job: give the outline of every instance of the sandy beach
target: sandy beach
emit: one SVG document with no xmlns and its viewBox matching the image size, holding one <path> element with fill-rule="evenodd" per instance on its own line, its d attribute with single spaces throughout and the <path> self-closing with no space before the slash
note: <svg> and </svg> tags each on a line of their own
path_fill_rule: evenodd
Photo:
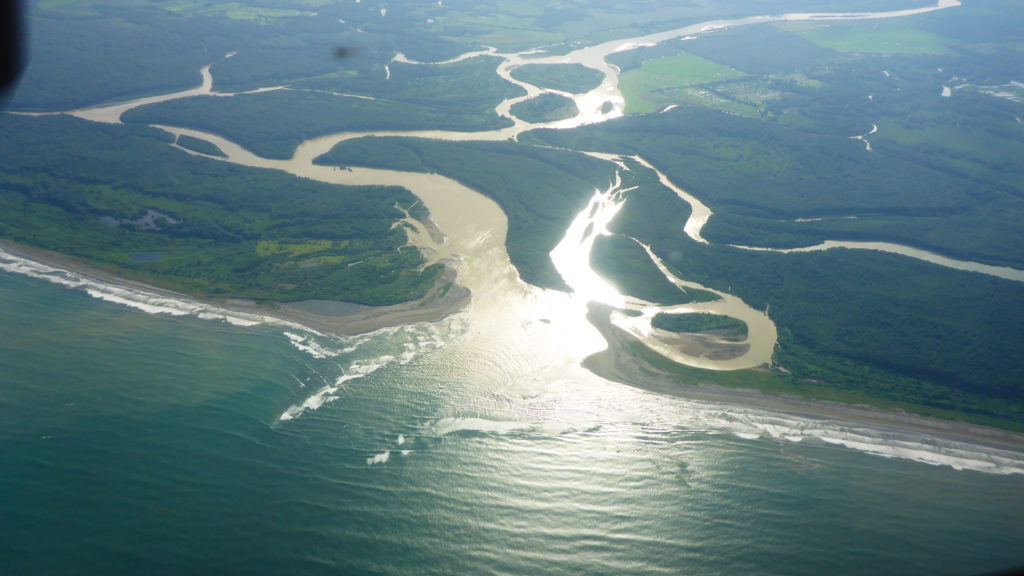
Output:
<svg viewBox="0 0 1024 576">
<path fill-rule="evenodd" d="M 662 371 L 635 357 L 629 347 L 636 339 L 610 324 L 608 306 L 592 304 L 588 317 L 608 343 L 608 349 L 586 358 L 584 367 L 605 379 L 653 392 L 687 399 L 768 410 L 808 418 L 847 422 L 852 426 L 915 432 L 961 442 L 1024 452 L 1024 434 L 959 421 L 939 419 L 900 411 L 793 396 L 769 394 L 757 390 L 727 387 L 709 383 L 679 383 L 678 377 Z M 100 283 L 128 288 L 187 302 L 205 303 L 242 314 L 275 318 L 326 333 L 341 335 L 356 335 L 384 328 L 419 322 L 436 322 L 469 306 L 471 291 L 455 283 L 457 273 L 448 267 L 425 298 L 395 305 L 376 307 L 336 301 L 308 301 L 276 304 L 272 307 L 245 299 L 200 300 L 178 292 L 122 278 L 94 267 L 79 259 L 58 253 L 0 240 L 0 248 L 12 255 L 71 272 Z"/>
<path fill-rule="evenodd" d="M 436 322 L 467 307 L 470 300 L 470 291 L 456 283 L 456 271 L 447 267 L 445 271 L 427 294 L 421 299 L 389 306 L 369 306 L 344 302 L 317 300 L 281 303 L 271 310 L 250 300 L 230 299 L 215 304 L 233 310 L 268 315 L 300 324 L 318 331 L 341 335 L 353 335 L 367 333 L 383 328 L 422 322 Z"/>
<path fill-rule="evenodd" d="M 465 308 L 470 300 L 470 291 L 456 283 L 456 271 L 448 266 L 430 291 L 421 299 L 388 306 L 368 306 L 352 303 L 325 301 L 292 302 L 268 305 L 245 299 L 198 299 L 182 293 L 141 282 L 129 280 L 98 268 L 80 259 L 51 251 L 0 240 L 0 248 L 12 255 L 76 274 L 99 283 L 128 288 L 187 302 L 203 303 L 241 314 L 276 318 L 283 321 L 302 325 L 317 331 L 347 336 L 371 332 L 383 328 L 421 322 L 436 322 Z"/>
<path fill-rule="evenodd" d="M 868 427 L 881 430 L 910 431 L 955 441 L 1024 452 L 1024 434 L 960 421 L 941 419 L 899 411 L 795 396 L 769 394 L 758 390 L 729 387 L 708 383 L 681 383 L 677 376 L 662 371 L 636 358 L 630 350 L 630 344 L 638 341 L 628 334 L 613 327 L 609 320 L 610 308 L 592 303 L 588 317 L 608 342 L 608 349 L 587 358 L 584 362 L 585 367 L 603 378 L 653 392 L 688 399 L 762 409 L 814 419 L 825 419 L 848 423 L 853 427 Z"/>
</svg>

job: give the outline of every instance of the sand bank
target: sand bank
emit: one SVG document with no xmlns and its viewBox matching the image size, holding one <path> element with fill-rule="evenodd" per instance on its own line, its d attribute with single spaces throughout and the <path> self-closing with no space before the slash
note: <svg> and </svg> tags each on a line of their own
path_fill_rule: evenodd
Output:
<svg viewBox="0 0 1024 576">
<path fill-rule="evenodd" d="M 582 365 L 605 379 L 658 393 L 693 400 L 761 409 L 814 419 L 823 419 L 849 423 L 853 426 L 864 426 L 879 430 L 910 431 L 959 442 L 1024 452 L 1024 434 L 960 421 L 941 419 L 894 410 L 786 395 L 769 394 L 758 390 L 729 387 L 708 383 L 683 383 L 678 376 L 663 371 L 636 357 L 631 351 L 631 345 L 638 342 L 635 338 L 611 325 L 609 319 L 610 307 L 592 304 L 588 317 L 608 342 L 608 349 L 587 358 Z"/>
<path fill-rule="evenodd" d="M 415 323 L 436 322 L 466 307 L 470 300 L 470 291 L 456 283 L 456 271 L 447 267 L 429 292 L 421 299 L 389 306 L 370 306 L 338 301 L 315 300 L 281 303 L 270 309 L 251 300 L 231 299 L 215 303 L 229 309 L 273 316 L 323 332 L 342 335 L 353 335 L 367 333 L 383 328 Z"/>
<path fill-rule="evenodd" d="M 825 419 L 885 430 L 910 431 L 956 441 L 1024 452 L 1024 434 L 964 422 L 934 418 L 893 410 L 792 396 L 769 394 L 757 390 L 728 387 L 707 383 L 680 383 L 679 377 L 660 370 L 636 357 L 629 349 L 637 340 L 623 331 L 612 326 L 609 320 L 610 307 L 591 303 L 589 318 L 608 342 L 608 349 L 587 358 L 583 364 L 589 370 L 603 378 L 653 392 L 694 400 L 766 410 L 815 419 Z M 205 304 L 251 317 L 261 316 L 301 325 L 320 332 L 344 335 L 367 333 L 383 328 L 419 322 L 436 322 L 465 308 L 470 303 L 470 291 L 455 283 L 456 271 L 448 268 L 425 298 L 391 306 L 376 307 L 335 301 L 310 301 L 285 303 L 269 306 L 242 299 L 200 300 L 178 292 L 123 278 L 71 256 L 0 240 L 0 248 L 9 254 L 73 273 L 102 284 L 126 288 L 190 303 Z"/>
<path fill-rule="evenodd" d="M 363 334 L 384 328 L 419 322 L 436 322 L 466 307 L 470 300 L 470 291 L 456 283 L 456 271 L 448 266 L 430 291 L 421 299 L 389 306 L 368 306 L 352 303 L 328 301 L 311 301 L 268 304 L 246 299 L 199 299 L 189 295 L 141 282 L 126 279 L 85 260 L 52 251 L 0 240 L 0 249 L 14 256 L 72 273 L 97 283 L 137 291 L 197 305 L 207 305 L 243 315 L 247 318 L 262 317 L 304 326 L 316 331 L 342 335 Z"/>
</svg>

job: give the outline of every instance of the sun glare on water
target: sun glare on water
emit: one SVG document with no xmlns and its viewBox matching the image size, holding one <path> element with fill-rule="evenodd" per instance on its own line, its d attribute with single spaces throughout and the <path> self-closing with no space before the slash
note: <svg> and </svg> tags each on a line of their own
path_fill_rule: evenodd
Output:
<svg viewBox="0 0 1024 576">
<path fill-rule="evenodd" d="M 574 297 L 585 304 L 592 301 L 606 304 L 619 308 L 625 306 L 625 297 L 613 286 L 595 272 L 590 265 L 590 256 L 595 239 L 598 235 L 610 235 L 607 226 L 620 210 L 624 202 L 618 179 L 606 192 L 596 191 L 585 210 L 581 211 L 570 225 L 563 239 L 550 254 L 552 261 L 565 282 L 573 289 Z"/>
</svg>

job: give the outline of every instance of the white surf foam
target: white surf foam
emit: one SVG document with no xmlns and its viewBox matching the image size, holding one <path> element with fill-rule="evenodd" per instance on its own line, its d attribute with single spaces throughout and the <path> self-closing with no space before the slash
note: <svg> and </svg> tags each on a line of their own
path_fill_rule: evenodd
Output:
<svg viewBox="0 0 1024 576">
<path fill-rule="evenodd" d="M 296 331 L 284 331 L 284 335 L 295 348 L 317 359 L 337 358 L 361 349 L 365 343 L 371 342 L 389 351 L 373 358 L 353 361 L 331 385 L 324 386 L 302 402 L 291 406 L 279 416 L 280 421 L 292 420 L 310 411 L 314 411 L 335 400 L 338 390 L 347 382 L 364 377 L 394 363 L 402 365 L 407 364 L 424 352 L 442 348 L 467 330 L 467 322 L 465 314 L 457 314 L 436 323 L 423 323 L 384 328 L 364 335 L 336 340 L 330 337 L 314 333 L 309 334 Z"/>
<path fill-rule="evenodd" d="M 439 419 L 433 426 L 433 432 L 439 436 L 443 436 L 459 432 L 478 432 L 492 434 L 507 434 L 534 429 L 534 425 L 530 422 L 493 420 L 473 417 L 460 418 L 460 417 Z"/>
<path fill-rule="evenodd" d="M 695 432 L 729 435 L 746 440 L 771 439 L 781 442 L 798 443 L 809 441 L 837 446 L 881 457 L 905 459 L 924 464 L 994 474 L 1024 474 L 1024 453 L 933 436 L 914 431 L 872 427 L 843 421 L 806 418 L 771 412 L 686 401 L 685 411 L 666 417 L 664 429 L 624 422 L 620 426 L 574 427 L 567 429 L 554 421 L 513 421 L 473 417 L 456 417 L 439 419 L 427 426 L 427 432 L 442 436 L 463 432 L 472 432 L 500 436 L 527 433 L 541 437 L 585 441 L 613 436 L 627 442 L 642 439 L 646 442 L 662 433 Z"/>
<path fill-rule="evenodd" d="M 95 298 L 135 309 L 150 314 L 177 316 L 191 316 L 206 320 L 216 320 L 238 326 L 247 327 L 266 323 L 290 326 L 298 326 L 278 319 L 260 315 L 237 312 L 192 300 L 153 293 L 137 288 L 117 285 L 90 278 L 74 272 L 53 267 L 17 256 L 0 249 L 0 270 L 19 274 L 43 280 L 72 289 L 80 290 Z"/>
<path fill-rule="evenodd" d="M 306 353 L 315 358 L 319 359 L 336 357 L 356 350 L 358 346 L 343 346 L 339 348 L 332 348 L 318 342 L 313 335 L 309 334 L 305 335 L 285 331 L 284 334 L 295 348 Z"/>
<path fill-rule="evenodd" d="M 1024 453 L 929 436 L 921 433 L 891 429 L 880 429 L 841 421 L 808 419 L 736 409 L 704 409 L 697 418 L 707 430 L 728 433 L 743 439 L 769 438 L 789 442 L 800 442 L 811 439 L 887 458 L 901 458 L 927 464 L 997 474 L 1024 474 Z"/>
<path fill-rule="evenodd" d="M 379 464 L 384 464 L 389 460 L 390 456 L 390 451 L 385 451 L 385 452 L 378 454 L 371 457 L 366 460 L 368 466 Z"/>
<path fill-rule="evenodd" d="M 279 416 L 279 421 L 286 421 L 294 419 L 309 411 L 315 411 L 325 405 L 338 399 L 337 392 L 343 388 L 346 383 L 358 379 L 363 378 L 384 367 L 394 361 L 394 356 L 385 355 L 369 361 L 358 361 L 351 364 L 342 375 L 335 379 L 333 383 L 322 387 L 302 402 L 289 407 Z"/>
<path fill-rule="evenodd" d="M 827 429 L 813 435 L 826 443 L 838 445 L 888 458 L 902 458 L 933 465 L 946 466 L 959 470 L 971 470 L 996 474 L 1024 474 L 1024 455 L 1010 451 L 974 446 L 953 441 L 931 439 L 923 437 L 915 438 L 910 436 L 898 437 L 881 436 L 869 430 L 847 429 Z"/>
</svg>

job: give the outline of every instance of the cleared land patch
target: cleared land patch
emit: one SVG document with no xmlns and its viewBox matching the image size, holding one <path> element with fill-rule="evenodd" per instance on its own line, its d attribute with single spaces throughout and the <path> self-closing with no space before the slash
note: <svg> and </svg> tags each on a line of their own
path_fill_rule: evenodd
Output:
<svg viewBox="0 0 1024 576">
<path fill-rule="evenodd" d="M 626 99 L 626 113 L 650 113 L 684 99 L 678 95 L 681 89 L 696 85 L 722 81 L 742 77 L 744 73 L 689 53 L 682 53 L 675 56 L 660 58 L 644 62 L 639 68 L 626 72 L 620 79 L 620 87 Z"/>
<path fill-rule="evenodd" d="M 911 27 L 903 23 L 896 24 L 888 23 L 828 23 L 799 22 L 776 24 L 780 29 L 795 32 L 805 39 L 819 46 L 850 53 L 907 54 L 942 54 L 950 52 L 950 40 L 942 36 Z"/>
</svg>

